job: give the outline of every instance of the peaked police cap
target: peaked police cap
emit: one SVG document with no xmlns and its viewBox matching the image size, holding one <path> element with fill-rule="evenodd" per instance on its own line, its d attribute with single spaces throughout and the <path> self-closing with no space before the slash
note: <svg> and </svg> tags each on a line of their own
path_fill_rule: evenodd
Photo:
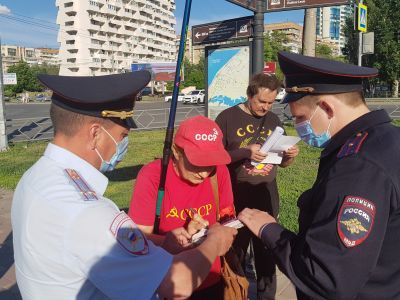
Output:
<svg viewBox="0 0 400 300">
<path fill-rule="evenodd" d="M 53 91 L 52 99 L 52 103 L 67 110 L 90 116 L 106 118 L 110 118 L 114 121 L 122 122 L 129 127 L 135 127 L 132 119 L 133 113 L 133 109 L 137 93 L 141 91 L 146 86 L 150 80 L 151 76 L 148 71 L 136 71 L 138 72 L 100 76 L 62 76 L 41 74 L 37 76 L 41 83 Z"/>
<path fill-rule="evenodd" d="M 322 58 L 311 57 L 282 51 L 278 53 L 278 60 L 282 71 L 285 76 L 285 85 L 287 94 L 281 103 L 287 103 L 296 101 L 307 95 L 314 94 L 333 94 L 357 91 L 362 91 L 362 80 L 365 78 L 373 77 L 378 75 L 378 70 L 374 68 L 362 67 Z"/>
</svg>

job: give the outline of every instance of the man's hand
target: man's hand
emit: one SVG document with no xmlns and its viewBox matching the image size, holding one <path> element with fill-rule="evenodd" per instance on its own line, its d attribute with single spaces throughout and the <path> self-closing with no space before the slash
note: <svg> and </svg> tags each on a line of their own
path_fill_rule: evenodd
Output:
<svg viewBox="0 0 400 300">
<path fill-rule="evenodd" d="M 187 231 L 189 234 L 191 236 L 199 231 L 204 228 L 208 227 L 209 223 L 208 221 L 203 219 L 199 214 L 193 212 L 193 216 L 191 220 L 187 226 Z"/>
<path fill-rule="evenodd" d="M 162 247 L 163 248 L 167 251 L 172 254 L 176 254 L 182 251 L 191 246 L 191 236 L 184 227 L 180 227 L 168 232 L 165 237 Z"/>
<path fill-rule="evenodd" d="M 287 159 L 294 158 L 297 156 L 298 156 L 299 152 L 299 147 L 296 145 L 293 146 L 287 150 L 283 152 L 283 159 Z"/>
<path fill-rule="evenodd" d="M 266 212 L 255 209 L 252 209 L 246 208 L 238 214 L 238 219 L 248 227 L 250 231 L 252 231 L 256 236 L 260 237 L 260 230 L 264 225 L 272 223 L 276 223 L 276 220 L 270 215 Z"/>
<path fill-rule="evenodd" d="M 237 229 L 221 225 L 218 223 L 216 223 L 209 228 L 207 232 L 207 236 L 206 240 L 212 239 L 213 243 L 218 251 L 218 256 L 221 256 L 225 254 L 230 248 L 232 244 L 237 233 Z"/>
<path fill-rule="evenodd" d="M 258 169 L 252 165 L 250 161 L 247 161 L 243 166 L 246 170 L 249 175 L 254 175 L 266 176 L 270 173 L 274 166 L 275 165 L 269 164 L 265 164 L 262 169 Z"/>
<path fill-rule="evenodd" d="M 296 145 L 295 145 L 283 152 L 283 157 L 282 162 L 280 166 L 282 167 L 286 167 L 292 164 L 294 160 L 294 159 L 299 153 L 299 147 Z"/>
<path fill-rule="evenodd" d="M 251 144 L 246 147 L 249 151 L 250 149 L 250 157 L 248 157 L 252 160 L 259 162 L 266 158 L 267 154 L 263 153 L 259 151 L 261 147 L 261 145 L 257 144 Z"/>
</svg>

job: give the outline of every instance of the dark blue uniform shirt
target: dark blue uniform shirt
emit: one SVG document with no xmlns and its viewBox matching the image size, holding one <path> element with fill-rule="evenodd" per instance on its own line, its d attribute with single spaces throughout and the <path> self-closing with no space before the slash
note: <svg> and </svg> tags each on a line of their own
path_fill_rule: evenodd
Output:
<svg viewBox="0 0 400 300">
<path fill-rule="evenodd" d="M 312 188 L 301 195 L 298 201 L 299 211 L 299 231 L 297 235 L 285 229 L 278 224 L 270 224 L 263 230 L 261 237 L 265 245 L 273 250 L 279 267 L 297 287 L 298 299 L 400 299 L 400 211 L 399 207 L 400 197 L 400 128 L 391 124 L 391 120 L 384 109 L 368 113 L 350 123 L 333 137 L 321 155 L 317 178 Z"/>
</svg>

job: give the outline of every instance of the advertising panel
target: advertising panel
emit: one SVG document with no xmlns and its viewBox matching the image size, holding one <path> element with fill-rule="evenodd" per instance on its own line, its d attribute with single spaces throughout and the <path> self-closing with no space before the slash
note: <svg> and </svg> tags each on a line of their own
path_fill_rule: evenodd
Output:
<svg viewBox="0 0 400 300">
<path fill-rule="evenodd" d="M 176 68 L 176 62 L 156 62 L 152 63 L 136 63 L 131 65 L 131 68 L 132 72 L 142 70 L 147 70 L 151 73 L 153 82 L 154 81 L 174 81 L 175 74 Z"/>
</svg>

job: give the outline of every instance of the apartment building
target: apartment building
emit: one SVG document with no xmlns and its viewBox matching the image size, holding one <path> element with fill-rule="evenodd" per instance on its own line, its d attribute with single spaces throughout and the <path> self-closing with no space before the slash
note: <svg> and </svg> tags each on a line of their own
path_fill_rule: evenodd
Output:
<svg viewBox="0 0 400 300">
<path fill-rule="evenodd" d="M 285 46 L 289 47 L 291 52 L 298 53 L 300 53 L 302 48 L 302 42 L 303 26 L 300 25 L 292 22 L 284 22 L 282 23 L 277 23 L 265 24 L 264 27 L 264 34 L 269 34 L 272 32 L 277 31 L 282 32 L 286 35 L 288 39 L 288 43 L 285 44 Z"/>
<path fill-rule="evenodd" d="M 58 65 L 60 65 L 59 55 L 59 51 L 58 49 L 46 48 L 35 48 L 35 55 L 37 59 L 39 64 Z"/>
<path fill-rule="evenodd" d="M 156 62 L 166 62 L 175 61 L 176 57 L 175 32 L 174 28 L 176 21 L 174 14 L 175 8 L 175 0 L 170 0 L 55 0 L 58 8 L 57 23 L 59 27 L 58 41 L 60 45 L 60 58 L 61 62 L 60 75 L 82 76 L 114 74 L 124 72 L 131 69 L 131 63 Z"/>
<path fill-rule="evenodd" d="M 318 39 L 334 46 L 334 52 L 337 52 L 340 56 L 342 53 L 341 49 L 345 46 L 346 40 L 344 33 L 345 20 L 353 14 L 353 9 L 351 5 L 343 5 L 341 6 L 327 7 L 317 8 L 317 12 L 316 15 L 317 19 L 316 24 L 316 33 Z"/>
<path fill-rule="evenodd" d="M 58 54 L 58 49 L 42 48 L 34 48 L 24 47 L 13 45 L 1 45 L 2 63 L 3 73 L 7 73 L 9 67 L 16 64 L 21 61 L 24 61 L 31 65 L 39 64 L 38 65 L 44 64 L 59 65 Z"/>
</svg>

